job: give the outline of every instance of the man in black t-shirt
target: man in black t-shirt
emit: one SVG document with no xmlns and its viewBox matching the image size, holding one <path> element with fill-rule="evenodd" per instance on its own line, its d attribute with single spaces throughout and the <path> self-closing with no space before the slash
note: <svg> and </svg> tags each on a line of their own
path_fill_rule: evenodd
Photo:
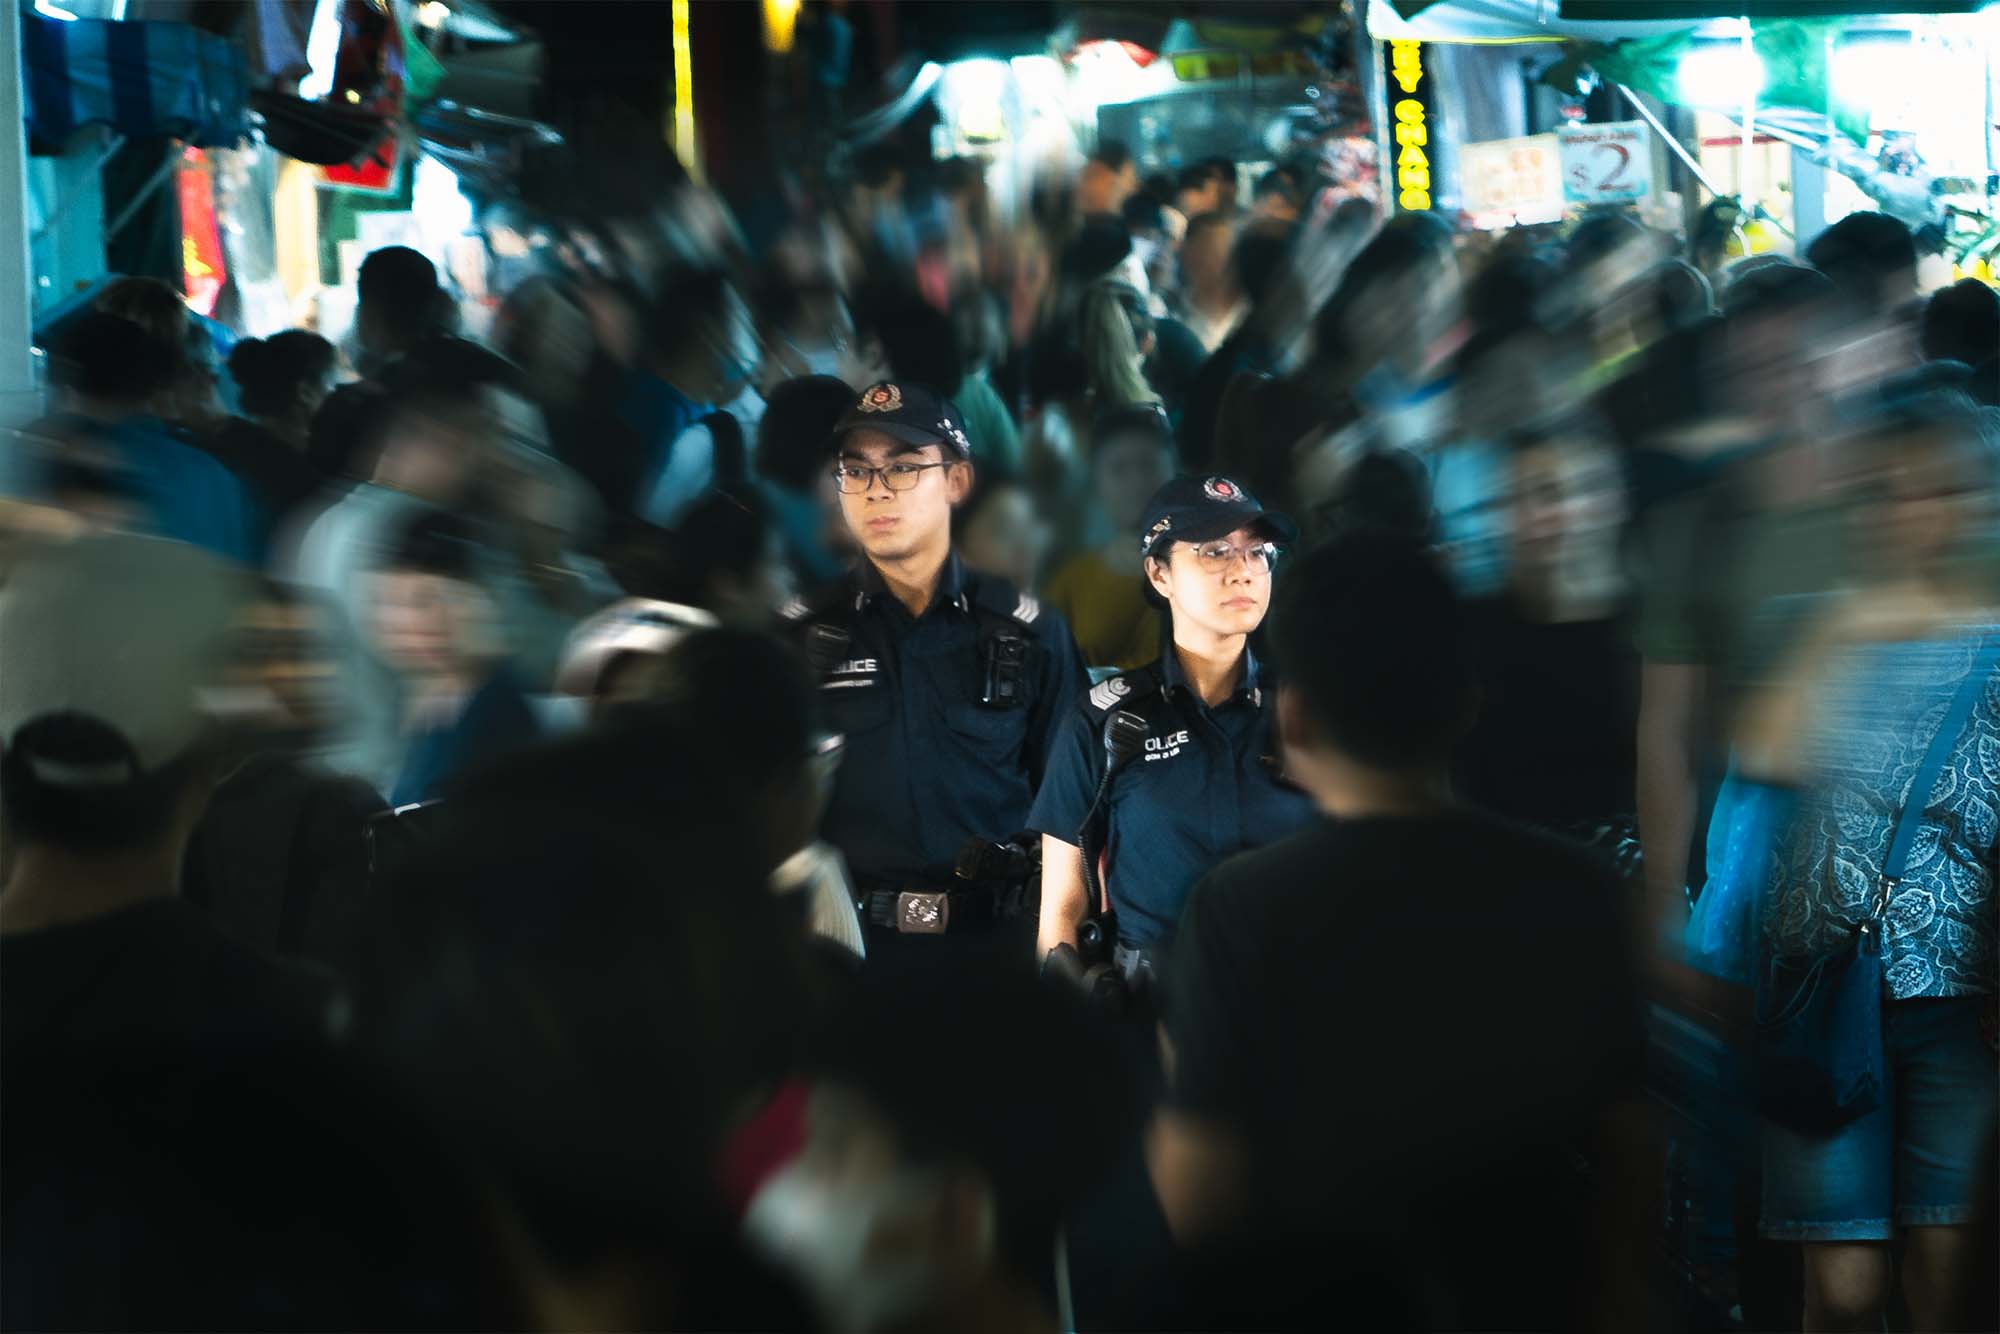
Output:
<svg viewBox="0 0 2000 1334">
<path fill-rule="evenodd" d="M 1326 818 L 1277 843 L 1226 862 L 1195 887 L 1182 926 L 1166 1012 L 1174 1085 L 1147 1147 L 1160 1204 L 1195 1273 L 1227 1278 L 1207 1292 L 1201 1320 L 1224 1327 L 1320 1325 L 1332 1311 L 1364 1316 L 1355 1327 L 1629 1327 L 1604 1301 L 1627 1291 L 1625 1264 L 1602 1246 L 1642 1249 L 1616 1142 L 1638 1071 L 1638 1013 L 1615 889 L 1604 873 L 1567 848 L 1453 805 L 1445 776 L 1451 748 L 1471 717 L 1474 696 L 1455 601 L 1443 574 L 1416 547 L 1391 536 L 1355 535 L 1311 553 L 1281 587 L 1272 641 L 1284 674 L 1277 711 L 1288 776 L 1312 794 Z"/>
<path fill-rule="evenodd" d="M 0 1115 L 7 1125 L 0 1165 L 6 1236 L 0 1322 L 11 1328 L 225 1327 L 292 1324 L 306 1316 L 277 1297 L 279 1272 L 318 1252 L 285 1232 L 299 1210 L 328 1208 L 270 1148 L 303 1142 L 283 1129 L 283 1109 L 308 1100 L 333 1000 L 326 982 L 230 939 L 176 892 L 186 842 L 228 760 L 215 705 L 250 589 L 243 571 L 186 544 L 131 537 L 90 537 L 28 552 L 0 586 L 0 809 L 10 860 L 0 907 Z M 248 1105 L 267 1110 L 232 1130 L 219 1156 L 218 1115 Z M 217 1259 L 233 1268 L 229 1297 L 208 1281 Z M 238 1187 L 259 1182 L 289 1192 L 285 1203 Z"/>
</svg>

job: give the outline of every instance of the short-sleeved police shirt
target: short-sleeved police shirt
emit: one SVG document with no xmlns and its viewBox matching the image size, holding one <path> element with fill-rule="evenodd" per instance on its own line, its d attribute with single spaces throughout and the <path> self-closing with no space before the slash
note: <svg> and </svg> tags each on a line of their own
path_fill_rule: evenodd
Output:
<svg viewBox="0 0 2000 1334">
<path fill-rule="evenodd" d="M 802 634 L 812 625 L 827 625 L 849 636 L 843 657 L 819 683 L 827 723 L 847 740 L 822 829 L 824 838 L 841 850 L 861 887 L 947 887 L 960 849 L 971 839 L 1003 840 L 1023 831 L 1062 715 L 1089 678 L 1062 617 L 1004 582 L 965 568 L 955 554 L 949 559 L 931 606 L 914 618 L 869 565 L 841 585 L 815 610 L 795 608 L 791 618 Z M 1018 635 L 1026 644 L 1021 703 L 1007 708 L 982 704 L 987 640 L 1001 633 Z"/>
<path fill-rule="evenodd" d="M 1142 673 L 1110 678 L 1083 694 L 1066 721 L 1028 824 L 1038 831 L 1075 844 L 1106 766 L 1103 723 L 1117 709 L 1133 710 L 1149 724 L 1144 750 L 1115 774 L 1107 799 L 1106 882 L 1122 938 L 1128 945 L 1153 946 L 1171 939 L 1191 886 L 1226 857 L 1277 840 L 1314 818 L 1312 799 L 1280 777 L 1272 718 L 1276 691 L 1247 652 L 1244 677 L 1231 697 L 1212 710 L 1190 686 L 1172 651 Z"/>
</svg>

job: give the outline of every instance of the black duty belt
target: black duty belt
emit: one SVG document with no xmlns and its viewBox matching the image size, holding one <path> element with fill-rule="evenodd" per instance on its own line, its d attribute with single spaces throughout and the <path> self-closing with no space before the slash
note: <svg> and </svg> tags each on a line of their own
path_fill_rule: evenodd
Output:
<svg viewBox="0 0 2000 1334">
<path fill-rule="evenodd" d="M 904 934 L 932 935 L 989 925 L 999 918 L 1000 895 L 988 888 L 956 887 L 942 890 L 884 889 L 863 893 L 858 905 L 866 920 L 875 927 Z"/>
</svg>

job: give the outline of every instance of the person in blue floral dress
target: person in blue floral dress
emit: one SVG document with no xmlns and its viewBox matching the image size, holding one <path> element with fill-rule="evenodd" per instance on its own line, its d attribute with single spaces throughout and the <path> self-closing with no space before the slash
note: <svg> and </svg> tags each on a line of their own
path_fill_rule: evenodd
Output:
<svg viewBox="0 0 2000 1334">
<path fill-rule="evenodd" d="M 1894 1280 L 1892 1242 L 1903 1240 L 1901 1287 L 1915 1329 L 1964 1329 L 1969 1275 L 1992 1260 L 1974 1253 L 2000 1095 L 1993 1042 L 1996 981 L 1995 863 L 2000 836 L 2000 676 L 1989 650 L 2000 629 L 1994 580 L 2000 523 L 1995 446 L 1978 411 L 1954 396 L 1905 402 L 1855 445 L 1863 489 L 1855 518 L 1867 583 L 1823 600 L 1792 658 L 1749 703 L 1738 738 L 1738 764 L 1756 780 L 1793 785 L 1797 804 L 1777 841 L 1771 878 L 1758 910 L 1765 956 L 1793 960 L 1827 957 L 1844 949 L 1875 904 L 1893 831 L 1927 751 L 1954 696 L 1974 671 L 1986 678 L 1928 796 L 1904 874 L 1887 897 L 1882 937 L 1888 1090 L 1882 1106 L 1830 1134 L 1810 1135 L 1771 1122 L 1765 1127 L 1762 1229 L 1767 1238 L 1803 1243 L 1805 1329 L 1879 1329 Z"/>
</svg>

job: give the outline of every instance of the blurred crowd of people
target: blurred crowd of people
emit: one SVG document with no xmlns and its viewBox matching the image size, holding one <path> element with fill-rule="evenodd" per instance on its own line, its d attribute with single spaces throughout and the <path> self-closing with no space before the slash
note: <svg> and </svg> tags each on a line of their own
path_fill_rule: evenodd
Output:
<svg viewBox="0 0 2000 1334">
<path fill-rule="evenodd" d="M 480 343 L 461 336 L 432 262 L 402 247 L 368 255 L 346 346 L 299 329 L 218 350 L 169 284 L 121 277 L 49 339 L 50 413 L 9 431 L 0 460 L 0 949 L 5 1045 L 5 1324 L 17 1328 L 457 1327 L 963 1329 L 1308 1327 L 1671 1328 L 1661 1295 L 1662 1129 L 1647 1103 L 1646 996 L 1747 1046 L 1770 962 L 1835 956 L 1861 922 L 1881 922 L 1888 1094 L 1838 1129 L 1806 1132 L 1739 1108 L 1691 1194 L 1725 1270 L 1770 1242 L 1800 1246 L 1772 1305 L 1720 1278 L 1717 1310 L 1803 1328 L 1991 1328 L 2000 751 L 2000 296 L 1972 280 L 1920 296 L 1910 232 L 1885 214 L 1850 214 L 1789 258 L 1691 261 L 1624 211 L 1492 237 L 1330 196 L 1305 172 L 1204 161 L 1156 179 L 1112 143 L 1008 209 L 975 163 L 869 154 L 754 255 L 710 198 L 555 231 Z"/>
</svg>

